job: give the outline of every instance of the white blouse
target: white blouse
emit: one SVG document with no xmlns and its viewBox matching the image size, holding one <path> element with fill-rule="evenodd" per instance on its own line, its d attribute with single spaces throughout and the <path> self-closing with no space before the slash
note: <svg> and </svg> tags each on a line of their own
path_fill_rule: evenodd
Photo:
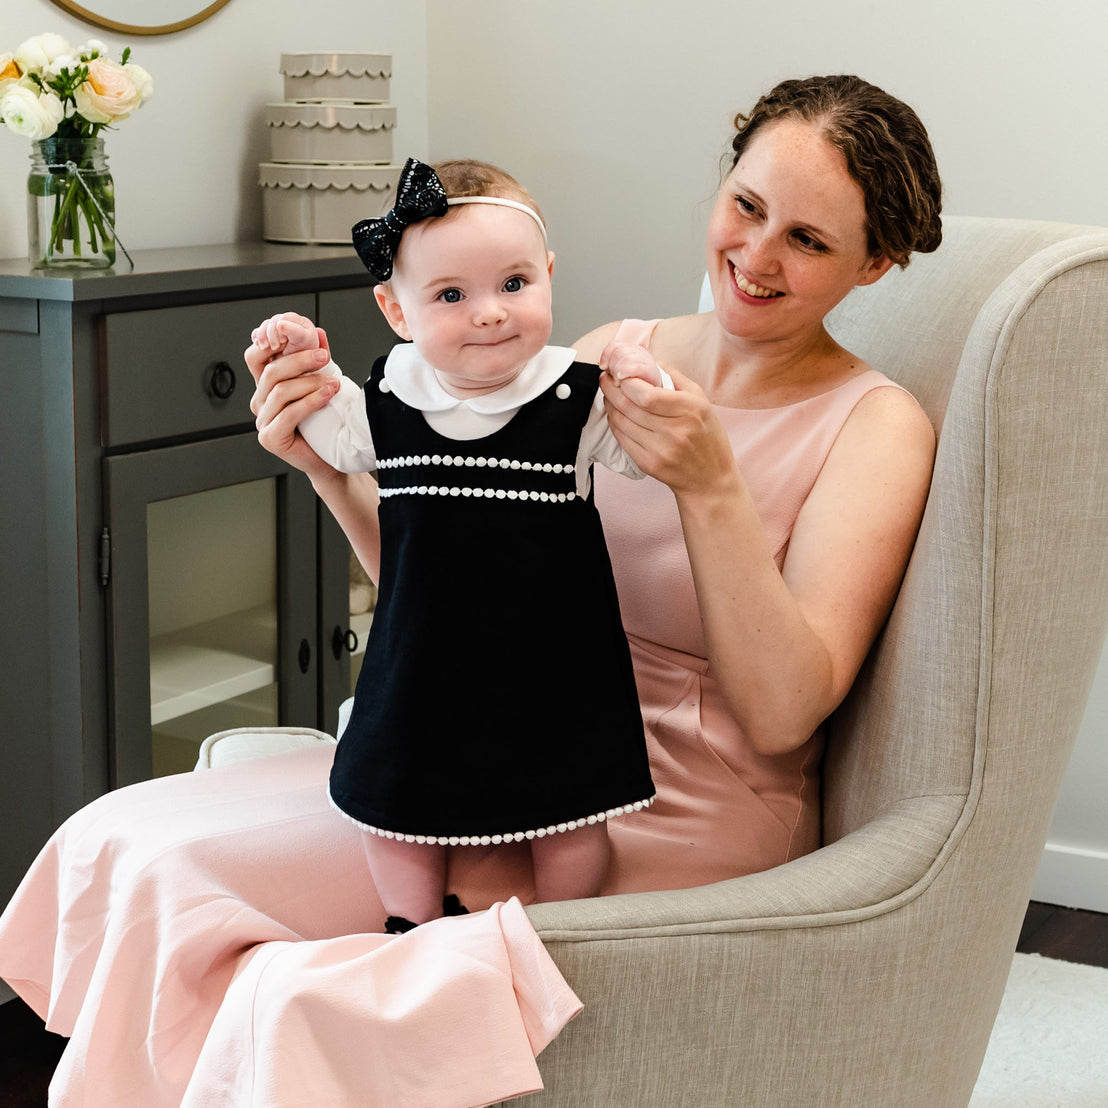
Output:
<svg viewBox="0 0 1108 1108">
<path fill-rule="evenodd" d="M 445 437 L 459 442 L 486 437 L 507 424 L 522 406 L 537 397 L 558 380 L 576 357 L 575 349 L 545 346 L 510 383 L 497 391 L 462 400 L 447 393 L 434 369 L 411 343 L 394 346 L 386 361 L 381 387 L 422 413 L 433 430 Z M 373 472 L 377 467 L 363 389 L 348 378 L 332 360 L 319 372 L 340 378 L 340 389 L 326 407 L 306 418 L 298 427 L 302 435 L 319 456 L 341 472 Z M 590 489 L 589 466 L 595 462 L 614 472 L 637 479 L 644 475 L 620 446 L 608 427 L 603 398 L 599 388 L 583 431 L 576 460 L 577 494 L 586 498 Z M 660 369 L 662 387 L 673 389 L 672 380 Z"/>
</svg>

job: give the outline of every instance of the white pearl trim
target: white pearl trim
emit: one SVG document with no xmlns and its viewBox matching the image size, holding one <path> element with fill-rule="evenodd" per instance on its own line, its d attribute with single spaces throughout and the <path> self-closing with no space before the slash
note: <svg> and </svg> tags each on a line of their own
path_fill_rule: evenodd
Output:
<svg viewBox="0 0 1108 1108">
<path fill-rule="evenodd" d="M 365 831 L 384 838 L 423 845 L 484 846 L 542 838 L 552 834 L 569 832 L 585 825 L 592 825 L 650 807 L 654 803 L 655 796 L 634 803 L 614 808 L 583 818 L 536 829 L 491 835 L 469 836 L 439 836 L 404 834 L 386 830 L 363 823 L 341 809 L 328 792 L 328 798 L 331 805 L 342 817 Z"/>
<path fill-rule="evenodd" d="M 381 499 L 400 495 L 420 495 L 522 500 L 564 503 L 578 498 L 577 492 L 557 493 L 497 489 L 473 487 L 421 486 L 408 486 L 395 488 L 379 488 L 378 494 Z"/>
<path fill-rule="evenodd" d="M 399 468 L 404 466 L 427 465 L 459 466 L 500 468 L 517 471 L 552 473 L 571 473 L 575 471 L 574 463 L 546 463 L 482 457 L 433 454 L 435 455 L 409 456 L 379 459 L 376 464 L 379 469 Z"/>
</svg>

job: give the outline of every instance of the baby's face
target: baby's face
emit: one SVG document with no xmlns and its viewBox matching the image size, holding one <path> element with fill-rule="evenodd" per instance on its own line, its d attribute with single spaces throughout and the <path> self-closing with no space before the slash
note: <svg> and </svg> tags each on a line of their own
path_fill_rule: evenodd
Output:
<svg viewBox="0 0 1108 1108">
<path fill-rule="evenodd" d="M 382 307 L 397 333 L 412 340 L 452 395 L 473 396 L 491 392 L 508 384 L 547 343 L 552 329 L 551 278 L 553 259 L 534 220 L 524 212 L 498 205 L 470 204 L 453 207 L 447 216 L 422 221 L 406 229 Z"/>
</svg>

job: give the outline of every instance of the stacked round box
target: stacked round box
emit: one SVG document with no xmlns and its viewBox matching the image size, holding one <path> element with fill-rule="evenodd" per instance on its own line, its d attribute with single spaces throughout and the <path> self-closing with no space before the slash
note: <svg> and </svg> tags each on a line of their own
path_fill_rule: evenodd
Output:
<svg viewBox="0 0 1108 1108">
<path fill-rule="evenodd" d="M 265 117 L 271 160 L 259 164 L 259 180 L 263 194 L 263 237 L 269 241 L 349 244 L 351 227 L 361 219 L 380 215 L 391 207 L 401 167 L 392 165 L 392 132 L 396 122 L 396 109 L 390 102 L 391 55 L 362 53 L 281 54 L 285 101 L 267 105 Z"/>
</svg>

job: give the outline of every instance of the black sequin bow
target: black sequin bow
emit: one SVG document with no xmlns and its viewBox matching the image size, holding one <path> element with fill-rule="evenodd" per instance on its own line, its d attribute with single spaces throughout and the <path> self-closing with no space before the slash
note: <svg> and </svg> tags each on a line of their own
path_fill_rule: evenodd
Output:
<svg viewBox="0 0 1108 1108">
<path fill-rule="evenodd" d="M 353 244 L 365 267 L 378 282 L 385 282 L 391 277 L 395 255 L 405 228 L 428 217 L 444 215 L 448 209 L 446 192 L 431 166 L 409 157 L 402 170 L 398 182 L 394 207 L 385 216 L 361 221 L 352 228 Z"/>
</svg>

